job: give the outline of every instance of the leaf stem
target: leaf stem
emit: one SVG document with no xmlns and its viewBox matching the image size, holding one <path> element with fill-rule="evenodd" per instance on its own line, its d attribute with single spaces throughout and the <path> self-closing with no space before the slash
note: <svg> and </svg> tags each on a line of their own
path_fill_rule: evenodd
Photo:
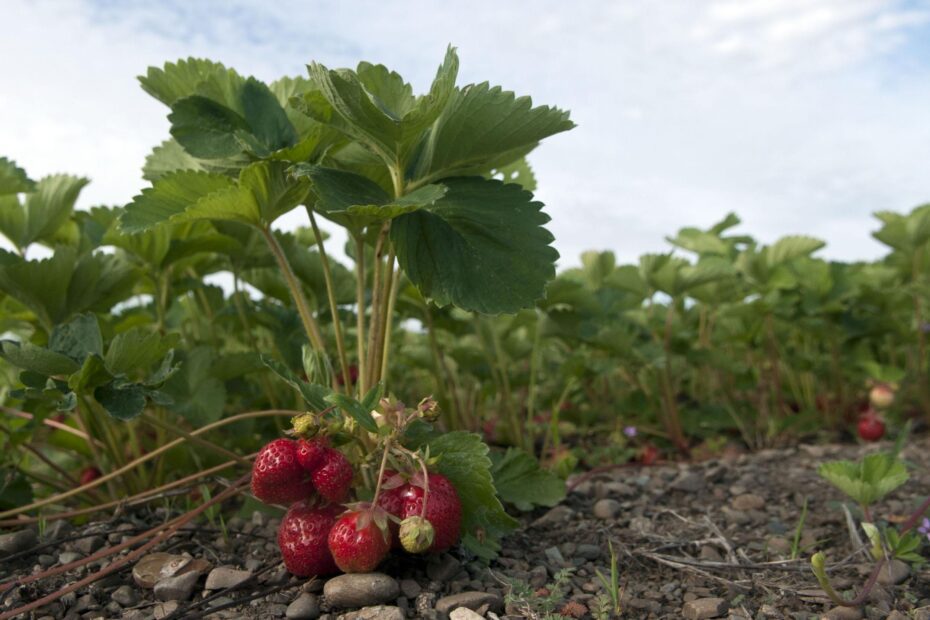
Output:
<svg viewBox="0 0 930 620">
<path fill-rule="evenodd" d="M 354 236 L 355 245 L 356 275 L 356 301 L 357 305 L 356 314 L 356 329 L 358 372 L 358 395 L 360 396 L 366 393 L 368 389 L 367 368 L 365 349 L 365 266 L 365 247 L 364 240 L 360 234 Z"/>
</svg>

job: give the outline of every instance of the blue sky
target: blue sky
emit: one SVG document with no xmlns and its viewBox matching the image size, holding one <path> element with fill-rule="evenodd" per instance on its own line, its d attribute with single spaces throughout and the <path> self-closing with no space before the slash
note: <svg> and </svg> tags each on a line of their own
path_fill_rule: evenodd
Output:
<svg viewBox="0 0 930 620">
<path fill-rule="evenodd" d="M 382 62 L 406 76 L 420 91 L 427 86 L 448 42 L 458 46 L 461 59 L 460 83 L 487 80 L 543 103 L 570 109 L 578 128 L 547 141 L 531 156 L 564 265 L 574 264 L 583 249 L 613 249 L 622 261 L 667 248 L 664 237 L 687 225 L 708 226 L 733 210 L 743 218 L 742 230 L 767 242 L 791 233 L 813 234 L 829 242 L 823 256 L 841 259 L 873 258 L 884 251 L 869 235 L 875 228 L 872 211 L 907 210 L 930 199 L 930 2 L 859 0 L 688 0 L 563 3 L 542 1 L 444 3 L 423 1 L 139 2 L 56 2 L 4 0 L 0 8 L 5 26 L 0 53 L 6 60 L 0 99 L 0 153 L 14 159 L 34 176 L 63 170 L 92 177 L 83 205 L 126 203 L 144 185 L 138 173 L 149 149 L 167 136 L 166 109 L 143 93 L 134 78 L 150 65 L 187 56 L 206 56 L 263 79 L 301 73 L 310 59 L 332 66 L 353 66 L 360 60 Z M 284 226 L 301 223 L 296 211 Z"/>
</svg>

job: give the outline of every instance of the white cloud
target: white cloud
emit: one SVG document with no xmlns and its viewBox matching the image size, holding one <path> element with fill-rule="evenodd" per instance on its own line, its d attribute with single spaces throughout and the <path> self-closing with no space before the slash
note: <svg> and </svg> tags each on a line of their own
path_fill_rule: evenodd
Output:
<svg viewBox="0 0 930 620">
<path fill-rule="evenodd" d="M 925 103 L 930 95 L 930 59 L 920 56 L 919 41 L 930 35 L 930 4 L 865 0 L 733 0 L 714 2 L 473 2 L 465 3 L 344 1 L 232 2 L 37 2 L 6 0 L 0 53 L 6 62 L 0 100 L 0 150 L 37 175 L 63 170 L 92 176 L 85 203 L 124 203 L 143 186 L 139 171 L 147 151 L 167 135 L 166 109 L 143 93 L 134 79 L 146 66 L 190 55 L 211 57 L 264 79 L 301 72 L 311 58 L 333 66 L 350 66 L 363 59 L 384 62 L 410 79 L 419 90 L 427 87 L 448 41 L 461 49 L 461 82 L 489 80 L 545 103 L 571 109 L 579 128 L 546 141 L 532 157 L 564 263 L 573 263 L 582 249 L 613 248 L 623 260 L 666 248 L 663 238 L 685 225 L 707 226 L 733 210 L 745 220 L 742 229 L 766 241 L 797 231 L 821 236 L 830 242 L 825 255 L 842 258 L 872 258 L 883 251 L 869 236 L 872 210 L 904 210 L 930 198 L 930 124 Z M 297 212 L 286 220 L 289 226 L 302 220 Z"/>
</svg>

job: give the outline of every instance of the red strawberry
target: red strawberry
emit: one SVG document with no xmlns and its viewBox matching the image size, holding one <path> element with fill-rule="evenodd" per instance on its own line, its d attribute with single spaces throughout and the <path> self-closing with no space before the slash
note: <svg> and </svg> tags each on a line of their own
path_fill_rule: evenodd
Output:
<svg viewBox="0 0 930 620">
<path fill-rule="evenodd" d="M 328 547 L 337 566 L 346 573 L 370 572 L 380 564 L 390 551 L 390 544 L 387 523 L 387 514 L 381 507 L 365 507 L 365 508 L 344 513 L 333 526 L 328 537 Z"/>
<path fill-rule="evenodd" d="M 289 439 L 281 438 L 273 441 L 264 446 L 255 459 L 253 466 L 251 485 L 253 494 L 263 502 L 273 504 L 288 504 L 312 496 L 314 489 L 307 473 L 300 465 L 297 458 L 297 443 Z"/>
<path fill-rule="evenodd" d="M 297 453 L 297 457 L 298 461 L 303 468 L 309 472 L 313 472 L 323 464 L 325 454 L 325 450 L 329 447 L 328 440 L 319 437 L 308 440 L 302 438 L 298 440 Z"/>
<path fill-rule="evenodd" d="M 325 498 L 334 503 L 342 503 L 348 496 L 354 473 L 351 463 L 340 451 L 328 447 L 323 449 L 322 464 L 311 475 L 312 481 L 318 492 Z"/>
<path fill-rule="evenodd" d="M 650 443 L 646 443 L 641 450 L 639 456 L 640 462 L 644 465 L 653 465 L 658 460 L 659 452 L 657 447 Z"/>
<path fill-rule="evenodd" d="M 359 373 L 358 366 L 354 364 L 350 364 L 348 368 L 348 372 L 350 383 L 353 387 L 357 382 Z M 341 371 L 336 374 L 336 380 L 337 384 L 341 386 L 345 385 L 345 379 Z"/>
<path fill-rule="evenodd" d="M 99 469 L 93 466 L 88 466 L 81 471 L 79 478 L 80 485 L 86 485 L 100 477 L 102 475 Z"/>
<path fill-rule="evenodd" d="M 870 409 L 860 417 L 857 426 L 857 430 L 860 438 L 870 442 L 879 440 L 884 436 L 885 430 L 885 424 L 874 410 Z"/>
<path fill-rule="evenodd" d="M 442 551 L 452 547 L 459 541 L 460 535 L 462 511 L 460 499 L 456 490 L 449 480 L 440 474 L 429 473 L 429 494 L 426 511 L 424 516 L 434 528 L 433 544 L 428 549 L 432 552 Z M 422 474 L 418 474 L 411 481 L 394 492 L 383 492 L 379 498 L 379 505 L 401 519 L 422 515 L 424 492 Z M 400 510 L 397 509 L 398 497 L 400 501 Z"/>
<path fill-rule="evenodd" d="M 291 505 L 281 523 L 278 532 L 278 543 L 287 570 L 293 574 L 302 577 L 333 574 L 338 571 L 327 543 L 328 535 L 343 507 L 335 505 L 315 506 L 304 500 Z"/>
</svg>

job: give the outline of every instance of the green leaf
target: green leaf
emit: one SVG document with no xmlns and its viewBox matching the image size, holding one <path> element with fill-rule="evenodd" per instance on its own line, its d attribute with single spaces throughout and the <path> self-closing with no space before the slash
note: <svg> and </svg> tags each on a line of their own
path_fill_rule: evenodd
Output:
<svg viewBox="0 0 930 620">
<path fill-rule="evenodd" d="M 35 186 L 33 192 L 26 195 L 24 203 L 21 207 L 15 199 L 9 198 L 0 203 L 0 231 L 21 249 L 37 241 L 47 239 L 68 221 L 76 201 L 82 189 L 89 183 L 89 179 L 63 175 L 53 175 L 41 179 Z"/>
<path fill-rule="evenodd" d="M 447 105 L 454 92 L 459 66 L 459 60 L 455 48 L 449 45 L 443 62 L 438 69 L 429 92 L 425 95 L 417 98 L 412 107 L 404 114 L 402 124 L 402 132 L 408 141 L 414 138 L 434 123 Z"/>
<path fill-rule="evenodd" d="M 252 134 L 265 149 L 273 151 L 294 145 L 298 139 L 297 133 L 288 118 L 282 106 L 267 85 L 251 77 L 246 80 L 241 92 L 240 99 L 243 108 L 245 120 Z"/>
<path fill-rule="evenodd" d="M 296 389 L 297 389 L 308 405 L 314 412 L 321 412 L 329 407 L 327 397 L 332 391 L 331 389 L 320 385 L 306 383 L 298 378 L 283 364 L 277 360 L 262 354 L 261 359 L 264 364 L 282 379 Z"/>
<path fill-rule="evenodd" d="M 533 107 L 530 97 L 515 97 L 514 93 L 483 83 L 457 89 L 448 102 L 434 129 L 420 158 L 416 177 L 440 178 L 460 174 L 482 174 L 515 161 L 533 149 L 539 141 L 554 134 L 572 129 L 575 125 L 570 121 L 568 112 L 546 106 Z"/>
<path fill-rule="evenodd" d="M 488 175 L 491 178 L 495 178 L 507 183 L 514 183 L 520 185 L 524 189 L 531 192 L 536 191 L 537 185 L 535 175 L 529 163 L 524 156 L 508 164 L 492 169 Z"/>
<path fill-rule="evenodd" d="M 103 356 L 103 341 L 98 321 L 92 313 L 77 315 L 67 322 L 55 326 L 50 336 L 48 348 L 53 351 L 65 355 L 79 363 L 83 363 L 84 359 L 90 355 Z"/>
<path fill-rule="evenodd" d="M 815 238 L 804 236 L 787 236 L 780 239 L 766 249 L 766 263 L 771 267 L 787 262 L 799 257 L 808 256 L 827 245 L 823 241 Z"/>
<path fill-rule="evenodd" d="M 139 232 L 180 215 L 202 198 L 219 191 L 235 189 L 234 182 L 225 176 L 195 171 L 182 171 L 167 174 L 155 182 L 151 188 L 146 188 L 128 205 L 120 219 L 122 230 L 128 233 Z"/>
<path fill-rule="evenodd" d="M 16 166 L 15 162 L 5 157 L 0 157 L 0 196 L 34 191 L 36 184 L 27 175 L 24 170 Z"/>
<path fill-rule="evenodd" d="M 206 172 L 207 170 L 203 165 L 200 160 L 190 154 L 174 139 L 168 139 L 154 149 L 147 157 L 143 169 L 143 178 L 151 182 L 155 181 L 173 172 L 184 170 Z"/>
<path fill-rule="evenodd" d="M 44 376 L 63 375 L 69 375 L 79 369 L 80 365 L 68 356 L 28 343 L 17 343 L 3 339 L 0 343 L 0 353 L 2 357 L 15 366 L 22 369 L 38 373 Z"/>
<path fill-rule="evenodd" d="M 419 188 L 414 191 L 386 204 L 380 205 L 355 205 L 347 208 L 346 213 L 351 216 L 359 218 L 369 224 L 389 220 L 434 204 L 446 195 L 448 189 L 445 185 L 431 184 Z"/>
<path fill-rule="evenodd" d="M 541 468 L 538 462 L 533 456 L 518 448 L 510 448 L 503 454 L 492 454 L 493 467 L 492 472 L 495 487 L 502 501 L 514 504 L 519 510 L 529 511 L 535 506 L 554 506 L 566 497 L 566 487 L 564 481 L 552 473 Z"/>
<path fill-rule="evenodd" d="M 168 352 L 176 343 L 178 339 L 177 335 L 171 334 L 166 336 L 142 327 L 134 327 L 115 336 L 107 349 L 105 359 L 106 367 L 114 374 L 128 374 L 134 371 L 146 370 L 163 359 Z"/>
<path fill-rule="evenodd" d="M 91 354 L 84 359 L 81 369 L 77 372 L 71 375 L 68 380 L 68 387 L 75 392 L 82 392 L 87 389 L 92 389 L 107 383 L 111 381 L 114 377 L 106 368 L 102 358 L 99 355 Z"/>
<path fill-rule="evenodd" d="M 16 469 L 10 466 L 0 468 L 0 510 L 16 509 L 22 506 L 30 504 L 33 500 L 32 487 L 28 479 L 24 476 Z"/>
<path fill-rule="evenodd" d="M 377 184 L 362 175 L 311 164 L 299 164 L 291 167 L 291 174 L 308 179 L 311 184 L 312 191 L 316 198 L 314 208 L 324 215 L 346 212 L 350 207 L 357 205 L 384 205 L 390 200 L 389 195 Z"/>
<path fill-rule="evenodd" d="M 549 245 L 554 237 L 542 226 L 550 219 L 541 210 L 543 204 L 533 201 L 532 195 L 515 185 L 475 177 L 444 180 L 448 190 L 443 198 L 415 212 L 399 216 L 392 223 L 391 238 L 395 246 L 399 263 L 408 277 L 424 295 L 439 305 L 453 304 L 463 309 L 487 313 L 513 312 L 531 306 L 543 296 L 546 284 L 555 274 L 556 250 Z"/>
<path fill-rule="evenodd" d="M 226 385 L 214 375 L 214 366 L 217 360 L 216 352 L 208 346 L 197 346 L 187 352 L 178 369 L 165 382 L 160 391 L 167 395 L 173 402 L 170 409 L 183 417 L 196 427 L 214 422 L 222 417 L 227 397 Z"/>
<path fill-rule="evenodd" d="M 138 78 L 144 91 L 170 107 L 178 100 L 194 94 L 207 95 L 226 105 L 234 100 L 243 80 L 233 69 L 228 69 L 222 64 L 203 59 L 188 58 L 180 60 L 175 63 L 165 63 L 163 68 L 149 67 L 146 75 Z"/>
<path fill-rule="evenodd" d="M 141 415 L 145 407 L 145 391 L 143 387 L 137 384 L 119 385 L 115 381 L 96 388 L 93 395 L 97 401 L 112 417 L 122 420 L 129 420 Z"/>
<path fill-rule="evenodd" d="M 463 513 L 462 523 L 463 543 L 471 552 L 484 559 L 493 559 L 500 548 L 499 540 L 516 528 L 520 524 L 505 512 L 496 493 L 491 473 L 491 462 L 488 456 L 488 448 L 478 435 L 456 430 L 428 440 L 430 456 L 438 457 L 436 469 L 450 480 L 457 492 L 462 503 Z"/>
<path fill-rule="evenodd" d="M 325 397 L 326 402 L 330 404 L 338 407 L 347 413 L 365 430 L 372 433 L 378 433 L 378 427 L 371 413 L 371 409 L 365 407 L 360 403 L 354 399 L 341 393 L 332 392 Z"/>
<path fill-rule="evenodd" d="M 818 469 L 818 473 L 836 487 L 860 504 L 870 505 L 907 481 L 908 473 L 903 463 L 898 459 L 883 453 L 876 453 L 867 456 L 858 462 L 838 461 L 823 463 Z"/>
<path fill-rule="evenodd" d="M 233 110 L 206 97 L 196 95 L 177 100 L 172 106 L 172 112 L 168 117 L 171 124 L 171 135 L 186 151 L 195 157 L 206 159 L 219 159 L 236 157 L 244 150 L 242 142 L 236 135 L 240 132 L 249 133 L 250 128 L 246 120 Z"/>
</svg>

